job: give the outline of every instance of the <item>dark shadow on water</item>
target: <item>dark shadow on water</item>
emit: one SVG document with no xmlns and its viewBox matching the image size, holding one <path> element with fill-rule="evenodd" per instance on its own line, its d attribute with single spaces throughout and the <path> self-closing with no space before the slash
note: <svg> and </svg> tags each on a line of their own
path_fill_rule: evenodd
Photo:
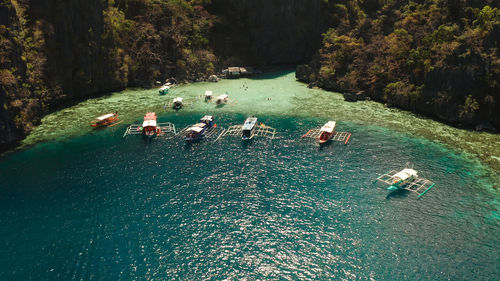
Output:
<svg viewBox="0 0 500 281">
<path fill-rule="evenodd" d="M 248 79 L 255 80 L 269 80 L 274 79 L 285 76 L 296 71 L 295 70 L 294 68 L 287 68 L 285 69 L 276 69 L 267 71 L 263 73 L 256 74 L 248 77 Z"/>
<path fill-rule="evenodd" d="M 247 149 L 253 144 L 253 139 L 248 139 L 250 140 L 242 140 L 241 143 L 242 148 Z"/>
<path fill-rule="evenodd" d="M 392 191 L 387 194 L 386 199 L 388 200 L 397 198 L 400 199 L 407 198 L 411 192 L 407 190 L 402 189 L 398 189 L 393 191 Z"/>
<path fill-rule="evenodd" d="M 193 148 L 193 142 L 189 142 L 185 141 L 184 148 L 183 146 L 184 150 L 192 150 Z"/>
<path fill-rule="evenodd" d="M 328 151 L 333 150 L 333 141 L 327 141 L 326 143 L 320 144 L 318 146 L 318 150 L 321 151 Z"/>
</svg>

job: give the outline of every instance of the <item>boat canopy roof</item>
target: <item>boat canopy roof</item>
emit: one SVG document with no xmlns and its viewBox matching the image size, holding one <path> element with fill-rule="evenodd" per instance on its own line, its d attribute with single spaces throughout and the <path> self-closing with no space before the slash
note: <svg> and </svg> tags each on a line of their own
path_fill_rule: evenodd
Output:
<svg viewBox="0 0 500 281">
<path fill-rule="evenodd" d="M 156 120 L 145 120 L 143 123 L 142 127 L 156 127 L 157 125 L 157 124 Z"/>
<path fill-rule="evenodd" d="M 202 117 L 200 121 L 213 121 L 213 116 L 205 115 L 207 116 Z"/>
<path fill-rule="evenodd" d="M 219 96 L 218 95 L 217 99 L 221 100 L 229 98 L 228 97 L 228 95 L 227 94 L 223 94 Z"/>
<path fill-rule="evenodd" d="M 213 92 L 208 90 L 206 91 L 205 92 L 205 96 L 212 96 L 213 94 Z"/>
<path fill-rule="evenodd" d="M 406 168 L 401 171 L 397 173 L 393 176 L 393 178 L 397 178 L 396 177 L 402 180 L 405 180 L 411 177 L 412 176 L 416 177 L 417 175 L 417 171 L 413 169 Z"/>
<path fill-rule="evenodd" d="M 257 121 L 257 118 L 255 117 L 250 117 L 248 118 L 247 118 L 242 128 L 244 130 L 249 130 L 253 129 L 253 128 L 255 125 Z"/>
<path fill-rule="evenodd" d="M 104 116 L 97 117 L 97 120 L 102 121 L 112 117 L 116 115 L 113 113 L 109 113 L 111 114 L 102 115 Z"/>
<path fill-rule="evenodd" d="M 202 131 L 206 125 L 207 124 L 202 123 L 198 123 L 189 128 L 188 129 L 187 131 L 189 132 L 193 131 L 198 133 Z"/>
<path fill-rule="evenodd" d="M 178 102 L 182 102 L 184 100 L 180 97 L 176 97 L 176 99 L 175 97 L 173 101 L 174 103 Z"/>
<path fill-rule="evenodd" d="M 330 121 L 328 122 L 324 125 L 321 127 L 320 131 L 323 132 L 332 133 L 334 131 L 336 124 L 336 122 L 334 121 Z"/>
</svg>

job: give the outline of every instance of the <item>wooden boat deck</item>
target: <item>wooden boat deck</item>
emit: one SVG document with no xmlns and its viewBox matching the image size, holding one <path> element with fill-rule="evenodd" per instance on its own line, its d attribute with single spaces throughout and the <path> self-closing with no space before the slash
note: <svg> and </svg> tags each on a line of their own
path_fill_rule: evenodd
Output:
<svg viewBox="0 0 500 281">
<path fill-rule="evenodd" d="M 435 184 L 431 181 L 424 178 L 419 177 L 413 181 L 399 187 L 399 189 L 402 189 L 414 192 L 419 196 L 416 198 L 419 198 L 425 194 L 428 191 L 433 188 Z M 393 184 L 394 175 L 401 171 L 393 170 L 392 170 L 386 173 L 385 173 L 377 178 L 376 181 L 379 181 L 384 183 L 390 186 Z"/>
<path fill-rule="evenodd" d="M 331 136 L 330 140 L 336 141 L 343 142 L 347 144 L 351 136 L 351 133 L 347 132 L 336 132 Z M 302 139 L 306 138 L 310 138 L 317 139 L 321 134 L 321 128 L 316 128 L 309 130 L 307 133 L 302 136 Z"/>
<path fill-rule="evenodd" d="M 161 132 L 159 136 L 165 136 L 171 138 L 175 136 L 176 134 L 176 129 L 174 124 L 169 122 L 164 122 L 162 123 L 157 123 L 157 127 L 159 128 Z M 127 128 L 124 133 L 123 138 L 127 137 L 129 135 L 141 135 L 142 133 L 142 124 L 132 124 L 127 127 Z"/>
<path fill-rule="evenodd" d="M 251 139 L 254 137 L 265 137 L 270 139 L 274 139 L 276 134 L 276 129 L 268 126 L 262 125 L 257 125 L 256 124 L 257 128 L 253 130 L 252 135 L 248 138 Z M 233 125 L 228 128 L 221 136 L 221 137 L 228 136 L 237 136 L 241 137 L 243 132 L 243 125 Z"/>
</svg>

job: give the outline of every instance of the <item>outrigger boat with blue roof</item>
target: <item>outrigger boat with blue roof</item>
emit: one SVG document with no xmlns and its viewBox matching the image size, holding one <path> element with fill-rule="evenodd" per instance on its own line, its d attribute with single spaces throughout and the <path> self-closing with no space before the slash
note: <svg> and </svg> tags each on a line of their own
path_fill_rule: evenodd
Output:
<svg viewBox="0 0 500 281">
<path fill-rule="evenodd" d="M 169 122 L 157 123 L 157 117 L 155 112 L 147 112 L 145 116 L 144 115 L 144 120 L 142 124 L 133 124 L 128 126 L 123 136 L 124 138 L 129 135 L 142 135 L 146 137 L 151 138 L 157 136 L 164 136 L 168 135 L 172 136 L 176 134 L 175 125 Z"/>
<path fill-rule="evenodd" d="M 179 136 L 183 137 L 188 143 L 203 139 L 216 138 L 224 132 L 223 128 L 218 128 L 217 125 L 214 121 L 214 116 L 207 115 L 199 120 L 199 122 L 191 126 L 185 128 L 179 132 Z"/>
<path fill-rule="evenodd" d="M 277 130 L 264 124 L 257 121 L 259 120 L 255 117 L 248 117 L 245 121 L 243 125 L 233 125 L 228 128 L 220 137 L 227 136 L 241 136 L 242 140 L 250 140 L 257 136 L 261 136 L 266 137 L 270 139 L 274 139 Z"/>
<path fill-rule="evenodd" d="M 336 121 L 329 121 L 321 127 L 312 129 L 302 136 L 302 139 L 307 138 L 312 138 L 317 140 L 320 145 L 326 144 L 329 140 L 343 142 L 347 144 L 352 134 L 348 132 L 340 132 L 335 130 L 336 126 Z"/>
<path fill-rule="evenodd" d="M 414 192 L 418 195 L 417 199 L 421 197 L 426 193 L 433 188 L 435 184 L 429 180 L 422 178 L 418 176 L 418 172 L 407 164 L 405 168 L 399 171 L 395 170 L 392 170 L 379 176 L 375 181 L 379 181 L 389 185 L 386 189 L 390 191 L 401 190 L 405 190 Z"/>
</svg>

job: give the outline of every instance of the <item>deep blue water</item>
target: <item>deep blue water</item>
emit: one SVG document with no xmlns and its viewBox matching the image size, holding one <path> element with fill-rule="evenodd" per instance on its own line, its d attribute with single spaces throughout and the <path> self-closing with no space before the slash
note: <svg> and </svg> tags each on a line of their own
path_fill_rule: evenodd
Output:
<svg viewBox="0 0 500 281">
<path fill-rule="evenodd" d="M 257 139 L 248 145 L 242 145 L 241 140 L 227 138 L 216 143 L 203 142 L 188 147 L 180 140 L 155 139 L 149 143 L 138 137 L 121 138 L 125 125 L 98 131 L 79 138 L 42 144 L 0 159 L 0 280 L 165 280 L 280 279 L 303 280 L 311 279 L 352 280 L 498 280 L 500 272 L 500 226 L 494 195 L 485 189 L 477 175 L 480 169 L 453 152 L 431 142 L 377 127 L 364 127 L 338 121 L 338 130 L 349 130 L 353 135 L 348 145 L 337 143 L 320 150 L 311 142 L 298 140 L 308 129 L 322 124 L 325 120 L 263 116 L 260 121 L 278 129 L 278 139 L 272 141 Z M 436 187 L 418 201 L 414 194 L 389 193 L 371 181 L 380 173 L 405 166 L 405 162 L 412 162 L 421 175 L 436 182 Z M 200 115 L 166 115 L 159 119 L 172 121 L 180 128 L 195 122 Z M 245 117 L 240 115 L 217 116 L 219 126 L 243 122 Z"/>
</svg>

